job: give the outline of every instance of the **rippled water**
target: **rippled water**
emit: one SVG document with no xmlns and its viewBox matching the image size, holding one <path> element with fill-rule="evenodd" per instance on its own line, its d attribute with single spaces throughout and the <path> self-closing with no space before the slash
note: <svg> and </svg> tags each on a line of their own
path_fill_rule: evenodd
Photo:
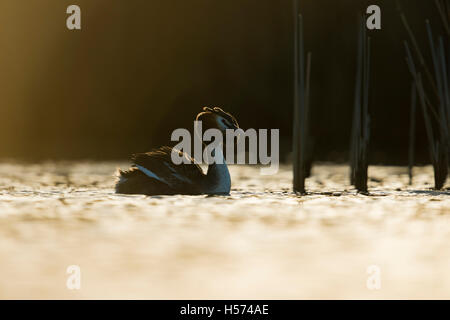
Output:
<svg viewBox="0 0 450 320">
<path fill-rule="evenodd" d="M 275 176 L 260 176 L 258 167 L 232 167 L 233 190 L 229 197 L 186 196 L 154 197 L 116 195 L 113 191 L 115 163 L 49 163 L 37 165 L 20 165 L 0 163 L 0 298 L 210 298 L 303 299 L 308 298 L 450 298 L 450 191 L 436 192 L 429 190 L 433 181 L 431 168 L 417 168 L 415 184 L 409 188 L 405 168 L 370 167 L 370 196 L 359 195 L 347 184 L 348 170 L 345 166 L 318 165 L 307 183 L 310 194 L 302 197 L 291 194 L 291 167 L 283 167 Z M 68 290 L 66 268 L 70 265 L 79 265 L 81 269 L 81 290 Z M 367 290 L 367 267 L 377 265 L 381 271 L 381 290 Z"/>
</svg>

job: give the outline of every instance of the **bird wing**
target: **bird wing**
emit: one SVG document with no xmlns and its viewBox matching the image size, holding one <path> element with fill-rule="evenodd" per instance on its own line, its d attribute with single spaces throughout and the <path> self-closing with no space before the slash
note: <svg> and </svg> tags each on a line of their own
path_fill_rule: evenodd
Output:
<svg viewBox="0 0 450 320">
<path fill-rule="evenodd" d="M 194 160 L 187 154 L 170 147 L 160 147 L 162 148 L 152 150 L 151 152 L 136 154 L 132 156 L 132 161 L 135 166 L 149 177 L 160 181 L 175 189 L 184 188 L 188 186 L 198 186 L 205 176 L 200 166 L 194 163 Z M 186 157 L 189 163 L 183 163 L 179 165 L 174 164 L 171 157 L 172 152 L 178 152 L 180 156 Z"/>
</svg>

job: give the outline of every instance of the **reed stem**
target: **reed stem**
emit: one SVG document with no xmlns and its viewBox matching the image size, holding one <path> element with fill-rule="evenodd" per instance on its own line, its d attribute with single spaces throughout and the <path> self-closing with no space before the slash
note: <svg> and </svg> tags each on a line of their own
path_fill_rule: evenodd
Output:
<svg viewBox="0 0 450 320">
<path fill-rule="evenodd" d="M 367 193 L 368 188 L 367 184 L 368 180 L 368 153 L 370 137 L 369 93 L 370 89 L 370 80 L 371 40 L 367 35 L 363 16 L 360 16 L 359 23 L 358 45 L 357 56 L 357 66 L 355 86 L 355 94 L 351 143 L 350 162 L 350 180 L 359 192 Z"/>
<path fill-rule="evenodd" d="M 413 82 L 411 88 L 411 102 L 410 121 L 409 144 L 409 159 L 408 163 L 409 163 L 408 169 L 409 177 L 409 185 L 412 185 L 413 181 L 413 169 L 414 165 L 415 147 L 415 139 L 416 121 L 416 117 L 417 95 L 417 91 L 415 82 Z"/>
</svg>

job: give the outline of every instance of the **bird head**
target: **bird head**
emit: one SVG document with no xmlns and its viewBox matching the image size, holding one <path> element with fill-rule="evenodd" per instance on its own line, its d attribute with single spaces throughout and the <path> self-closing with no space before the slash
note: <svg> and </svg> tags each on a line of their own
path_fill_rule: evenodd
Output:
<svg viewBox="0 0 450 320">
<path fill-rule="evenodd" d="M 202 121 L 203 131 L 213 128 L 221 130 L 225 137 L 226 130 L 229 129 L 235 130 L 239 129 L 238 123 L 234 117 L 231 114 L 224 111 L 221 108 L 215 107 L 214 108 L 204 107 L 202 112 L 197 115 L 196 121 Z"/>
</svg>

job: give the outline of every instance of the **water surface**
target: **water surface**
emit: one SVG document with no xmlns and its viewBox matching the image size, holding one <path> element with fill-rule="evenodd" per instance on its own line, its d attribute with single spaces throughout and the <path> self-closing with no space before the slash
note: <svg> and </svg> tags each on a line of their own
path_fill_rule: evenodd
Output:
<svg viewBox="0 0 450 320">
<path fill-rule="evenodd" d="M 370 196 L 358 195 L 348 184 L 348 171 L 345 166 L 317 165 L 307 183 L 310 194 L 300 197 L 291 193 L 291 167 L 285 166 L 275 176 L 260 176 L 258 167 L 232 166 L 233 189 L 230 196 L 217 197 L 195 196 L 145 197 L 114 194 L 114 174 L 117 163 L 68 162 L 27 165 L 0 163 L 0 298 L 63 298 L 227 299 L 382 298 L 450 298 L 450 191 L 436 192 L 430 190 L 433 180 L 431 167 L 415 168 L 416 178 L 413 186 L 407 186 L 406 168 L 390 167 L 370 167 Z M 70 265 L 80 265 L 82 276 L 82 290 L 68 290 L 66 268 Z M 377 265 L 381 271 L 381 290 L 367 290 L 367 267 Z"/>
</svg>

